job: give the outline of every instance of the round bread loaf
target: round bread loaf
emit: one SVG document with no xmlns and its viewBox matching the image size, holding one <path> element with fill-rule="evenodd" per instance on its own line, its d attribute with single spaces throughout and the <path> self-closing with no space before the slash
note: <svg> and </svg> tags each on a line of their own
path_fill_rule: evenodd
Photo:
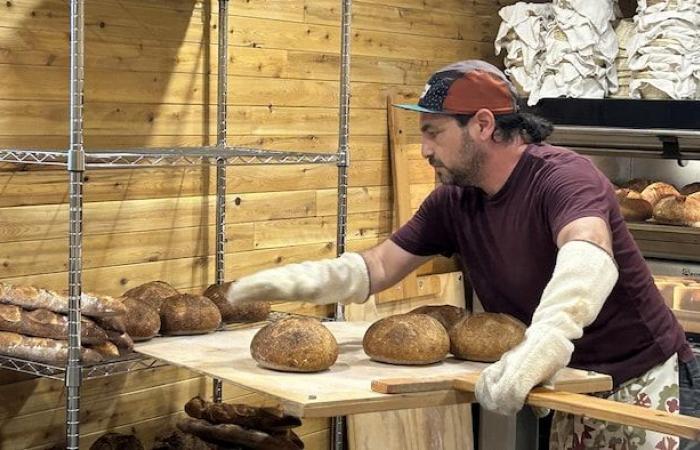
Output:
<svg viewBox="0 0 700 450">
<path fill-rule="evenodd" d="M 680 194 L 685 195 L 689 195 L 694 194 L 700 192 L 700 182 L 695 182 L 684 186 L 680 191 Z"/>
<path fill-rule="evenodd" d="M 409 313 L 414 314 L 426 314 L 434 318 L 440 322 L 448 332 L 454 324 L 455 324 L 465 316 L 467 315 L 467 311 L 463 308 L 458 307 L 451 305 L 426 305 L 414 309 Z"/>
<path fill-rule="evenodd" d="M 654 208 L 653 213 L 653 217 L 656 222 L 664 224 L 687 226 L 700 227 L 700 192 L 687 196 L 680 195 L 661 199 Z"/>
<path fill-rule="evenodd" d="M 507 314 L 485 313 L 479 313 L 464 318 L 453 327 L 450 332 L 450 352 L 457 358 L 466 360 L 486 362 L 494 362 L 499 360 L 503 354 L 520 343 L 524 338 L 526 327 L 522 322 Z"/>
<path fill-rule="evenodd" d="M 256 322 L 265 320 L 269 315 L 271 307 L 270 303 L 262 301 L 247 302 L 235 305 L 228 302 L 225 295 L 231 283 L 226 283 L 221 285 L 214 284 L 208 287 L 203 294 L 203 296 L 209 298 L 218 308 L 221 314 L 223 323 L 238 322 Z"/>
<path fill-rule="evenodd" d="M 334 364 L 338 356 L 338 345 L 333 335 L 319 320 L 308 317 L 287 317 L 267 325 L 259 330 L 251 341 L 250 349 L 252 357 L 256 360 L 261 367 L 288 372 L 316 372 L 326 370 Z"/>
<path fill-rule="evenodd" d="M 648 186 L 654 182 L 648 179 L 635 178 L 621 184 L 619 188 L 625 188 L 634 191 L 640 192 L 644 190 Z"/>
<path fill-rule="evenodd" d="M 90 449 L 91 450 L 145 450 L 142 444 L 136 436 L 116 433 L 107 433 L 94 442 Z"/>
<path fill-rule="evenodd" d="M 661 182 L 656 182 L 646 187 L 641 193 L 641 197 L 652 205 L 654 208 L 658 202 L 663 198 L 670 196 L 676 196 L 680 194 L 675 187 L 669 184 Z"/>
<path fill-rule="evenodd" d="M 390 316 L 373 323 L 366 332 L 363 339 L 363 348 L 365 352 L 372 360 L 394 364 L 416 365 L 436 363 L 445 359 L 449 350 L 449 336 L 445 328 L 437 319 L 425 314 L 415 314 L 409 313 Z"/>
<path fill-rule="evenodd" d="M 627 221 L 644 221 L 652 217 L 653 208 L 649 202 L 641 198 L 641 193 L 628 189 L 619 189 L 615 191 L 623 218 Z"/>
<path fill-rule="evenodd" d="M 164 299 L 178 294 L 178 291 L 167 283 L 160 281 L 153 281 L 138 286 L 129 290 L 123 294 L 123 297 L 129 297 L 140 301 L 146 303 L 157 311 L 159 312 L 161 304 Z"/>
<path fill-rule="evenodd" d="M 161 334 L 172 335 L 184 335 L 201 334 L 211 332 L 217 329 L 221 323 L 221 314 L 215 304 L 209 299 L 205 297 L 191 294 L 180 294 L 166 298 L 162 303 L 160 313 L 161 325 Z"/>
<path fill-rule="evenodd" d="M 126 333 L 136 342 L 147 340 L 152 338 L 157 335 L 161 327 L 161 321 L 158 312 L 148 304 L 137 299 L 129 297 L 124 297 L 122 301 L 127 310 L 126 317 Z"/>
</svg>

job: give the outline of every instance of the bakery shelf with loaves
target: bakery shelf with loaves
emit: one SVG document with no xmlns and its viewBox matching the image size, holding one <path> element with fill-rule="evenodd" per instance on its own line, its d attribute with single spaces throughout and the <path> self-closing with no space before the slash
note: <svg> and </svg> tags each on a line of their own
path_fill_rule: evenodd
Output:
<svg viewBox="0 0 700 450">
<path fill-rule="evenodd" d="M 85 0 L 69 0 L 68 5 L 70 75 L 69 92 L 68 148 L 45 150 L 14 148 L 0 148 L 0 167 L 8 165 L 35 165 L 64 167 L 68 174 L 68 253 L 66 257 L 68 272 L 68 294 L 60 296 L 60 311 L 48 309 L 52 312 L 66 315 L 65 320 L 46 314 L 35 320 L 52 337 L 40 337 L 17 333 L 32 331 L 17 325 L 16 320 L 33 314 L 34 308 L 27 304 L 11 304 L 19 308 L 7 308 L 7 317 L 2 318 L 7 328 L 16 327 L 16 331 L 0 331 L 0 367 L 47 377 L 65 379 L 66 391 L 66 449 L 73 450 L 79 449 L 80 427 L 80 398 L 82 381 L 87 377 L 105 376 L 120 372 L 152 367 L 162 363 L 135 353 L 104 362 L 104 355 L 115 355 L 118 344 L 128 347 L 132 334 L 136 339 L 152 337 L 165 326 L 165 331 L 172 334 L 208 332 L 218 328 L 222 319 L 220 310 L 212 300 L 204 296 L 179 296 L 162 300 L 167 306 L 159 311 L 127 296 L 121 305 L 147 315 L 147 321 L 138 324 L 117 320 L 112 317 L 95 317 L 94 323 L 113 338 L 88 348 L 81 345 L 83 319 L 88 306 L 82 291 L 84 214 L 83 208 L 86 171 L 105 169 L 196 166 L 209 165 L 216 168 L 216 216 L 215 284 L 222 285 L 226 274 L 224 265 L 226 209 L 227 166 L 239 165 L 296 164 L 331 164 L 338 167 L 337 254 L 344 253 L 347 230 L 347 190 L 348 186 L 350 83 L 350 0 L 342 0 L 340 58 L 338 147 L 330 152 L 289 152 L 228 145 L 227 139 L 228 116 L 227 111 L 229 48 L 229 32 L 217 33 L 217 145 L 208 146 L 167 148 L 136 148 L 124 150 L 91 150 L 84 147 L 85 55 L 91 51 L 85 44 Z M 218 0 L 218 30 L 229 30 L 229 0 Z M 179 313 L 194 309 L 207 311 L 206 317 L 183 322 L 179 320 Z M 221 401 L 221 383 L 214 379 L 214 400 Z M 258 317 L 269 310 L 264 307 L 252 311 L 238 312 Z M 66 331 L 65 339 L 55 339 L 58 327 Z M 342 319 L 343 307 L 337 307 L 338 315 Z M 30 351 L 39 345 L 44 351 Z M 44 130 L 37 130 L 37 136 L 41 136 Z"/>
</svg>

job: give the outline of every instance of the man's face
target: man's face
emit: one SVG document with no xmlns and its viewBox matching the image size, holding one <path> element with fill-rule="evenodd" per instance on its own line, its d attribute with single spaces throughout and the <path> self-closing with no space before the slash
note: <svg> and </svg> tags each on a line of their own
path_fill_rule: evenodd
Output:
<svg viewBox="0 0 700 450">
<path fill-rule="evenodd" d="M 482 170 L 485 154 L 470 137 L 468 131 L 468 126 L 461 127 L 456 119 L 447 115 L 422 113 L 420 121 L 422 136 L 422 155 L 434 168 L 442 184 L 465 186 L 477 186 L 482 179 Z"/>
</svg>

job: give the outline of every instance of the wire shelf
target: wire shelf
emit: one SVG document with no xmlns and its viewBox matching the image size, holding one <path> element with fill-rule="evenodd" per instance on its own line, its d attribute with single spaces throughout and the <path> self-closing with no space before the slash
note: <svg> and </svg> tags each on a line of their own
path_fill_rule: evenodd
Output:
<svg viewBox="0 0 700 450">
<path fill-rule="evenodd" d="M 124 151 L 116 150 L 101 150 L 97 152 L 85 152 L 85 163 L 88 168 L 119 168 L 165 166 L 173 167 L 178 166 L 188 166 L 206 164 L 216 164 L 217 160 L 223 160 L 228 166 L 245 165 L 265 165 L 278 164 L 282 165 L 299 164 L 318 164 L 339 163 L 338 153 L 287 152 L 266 150 L 244 147 L 187 147 L 185 148 L 154 148 L 132 149 Z M 67 166 L 70 152 L 55 150 L 14 149 L 0 149 L 0 163 L 27 164 L 58 166 Z"/>
<path fill-rule="evenodd" d="M 126 356 L 111 360 L 84 366 L 82 369 L 83 380 L 99 378 L 124 373 L 166 366 L 165 362 L 136 353 L 133 353 Z M 59 380 L 64 380 L 66 370 L 64 366 L 49 364 L 12 357 L 5 355 L 0 355 L 0 368 L 17 371 L 37 376 Z"/>
</svg>

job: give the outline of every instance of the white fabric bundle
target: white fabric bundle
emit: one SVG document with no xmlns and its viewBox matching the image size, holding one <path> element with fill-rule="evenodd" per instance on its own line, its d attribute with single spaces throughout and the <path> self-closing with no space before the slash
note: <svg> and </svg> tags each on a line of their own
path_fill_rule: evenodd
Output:
<svg viewBox="0 0 700 450">
<path fill-rule="evenodd" d="M 619 50 L 614 63 L 616 68 L 618 79 L 618 88 L 616 92 L 611 92 L 609 96 L 613 98 L 630 98 L 629 87 L 631 77 L 631 72 L 628 61 L 629 49 L 629 45 L 630 41 L 634 36 L 636 32 L 636 27 L 633 20 L 629 19 L 621 19 L 615 27 L 615 31 L 617 38 Z"/>
<path fill-rule="evenodd" d="M 661 99 L 665 98 L 678 99 L 688 99 L 697 98 L 698 82 L 700 75 L 700 51 L 698 47 L 700 43 L 700 0 L 639 0 L 635 21 L 636 33 L 630 41 L 628 46 L 629 66 L 632 76 L 630 83 L 630 95 L 636 98 Z"/>
<path fill-rule="evenodd" d="M 614 17 L 612 0 L 555 0 L 553 4 L 554 18 L 548 25 L 545 37 L 546 56 L 541 68 L 539 84 L 532 90 L 528 103 L 532 105 L 537 103 L 540 98 L 565 96 L 570 97 L 602 98 L 609 92 L 616 92 L 618 88 L 617 73 L 614 63 L 618 53 L 617 37 L 612 26 Z"/>
<path fill-rule="evenodd" d="M 543 33 L 548 23 L 552 18 L 552 9 L 550 4 L 533 4 L 520 2 L 513 5 L 504 7 L 498 12 L 502 20 L 495 42 L 496 55 L 500 54 L 502 49 L 506 50 L 504 61 L 507 74 L 521 95 L 528 95 L 538 81 L 540 69 L 540 63 L 544 49 Z"/>
</svg>

